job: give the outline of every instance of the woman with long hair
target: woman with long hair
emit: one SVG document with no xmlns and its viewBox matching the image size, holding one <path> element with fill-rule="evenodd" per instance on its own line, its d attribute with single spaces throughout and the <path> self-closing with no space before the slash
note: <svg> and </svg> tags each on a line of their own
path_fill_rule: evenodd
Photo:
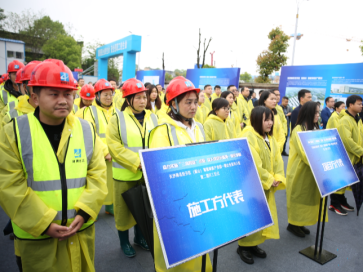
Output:
<svg viewBox="0 0 363 272">
<path fill-rule="evenodd" d="M 319 209 L 321 196 L 305 153 L 298 136 L 298 132 L 307 131 L 318 130 L 319 128 L 318 122 L 319 118 L 319 107 L 317 103 L 311 101 L 304 104 L 301 108 L 299 112 L 296 125 L 292 132 L 290 143 L 290 150 L 286 178 L 287 184 L 286 195 L 287 199 L 288 225 L 287 230 L 291 232 L 295 235 L 302 238 L 311 233 L 305 226 L 314 225 L 318 220 Z"/>
<path fill-rule="evenodd" d="M 151 111 L 152 113 L 157 114 L 157 112 L 161 109 L 162 105 L 162 102 L 160 97 L 158 94 L 158 90 L 156 86 L 154 85 L 149 85 L 148 88 L 147 95 L 148 99 L 146 109 Z"/>
<path fill-rule="evenodd" d="M 284 144 L 286 139 L 285 136 L 284 130 L 282 126 L 282 123 L 276 109 L 277 102 L 275 93 L 272 91 L 264 91 L 261 95 L 259 101 L 259 106 L 264 106 L 270 109 L 274 114 L 274 129 L 273 133 L 276 140 L 278 144 L 280 151 L 280 153 L 282 153 Z"/>
<path fill-rule="evenodd" d="M 235 127 L 236 132 L 238 137 L 241 135 L 242 129 L 243 124 L 239 118 L 240 114 L 237 104 L 235 102 L 235 98 L 234 94 L 230 91 L 225 91 L 221 93 L 221 98 L 225 98 L 229 103 L 230 109 L 229 117 L 230 117 Z"/>
<path fill-rule="evenodd" d="M 274 195 L 276 191 L 285 189 L 286 182 L 284 170 L 284 165 L 278 144 L 273 135 L 274 118 L 276 115 L 269 109 L 262 106 L 258 106 L 251 111 L 250 119 L 251 125 L 246 127 L 242 132 L 242 136 L 247 138 L 251 151 L 266 197 L 274 223 L 274 225 L 251 235 L 238 241 L 239 246 L 237 251 L 243 261 L 249 264 L 254 264 L 253 255 L 260 258 L 266 258 L 266 252 L 257 246 L 261 244 L 267 239 L 280 239 L 279 232 L 277 211 Z"/>
<path fill-rule="evenodd" d="M 194 86 L 190 81 L 183 77 L 179 77 L 172 80 L 166 90 L 166 103 L 170 109 L 168 113 L 162 116 L 159 122 L 161 125 L 154 129 L 150 135 L 150 148 L 158 148 L 172 146 L 184 145 L 190 143 L 205 142 L 205 137 L 203 125 L 194 120 L 198 105 L 198 96 L 200 89 L 194 87 Z M 154 259 L 156 272 L 173 272 L 177 271 L 184 272 L 197 272 L 201 271 L 202 263 L 202 257 L 199 257 L 186 262 L 170 269 L 166 268 L 164 257 L 159 237 L 154 223 L 153 231 L 154 241 Z M 211 271 L 212 269 L 209 254 L 207 254 L 206 267 L 206 271 Z"/>
</svg>

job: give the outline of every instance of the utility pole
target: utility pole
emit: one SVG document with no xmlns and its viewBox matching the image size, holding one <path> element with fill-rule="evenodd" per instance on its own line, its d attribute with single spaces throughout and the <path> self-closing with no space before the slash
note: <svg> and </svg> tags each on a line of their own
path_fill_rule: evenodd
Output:
<svg viewBox="0 0 363 272">
<path fill-rule="evenodd" d="M 298 19 L 299 15 L 299 6 L 300 0 L 295 1 L 297 2 L 297 7 L 296 22 L 295 26 L 294 41 L 293 49 L 292 58 L 292 62 L 291 64 L 293 67 L 294 63 L 295 47 L 296 44 L 297 34 Z M 307 1 L 309 0 L 305 0 Z"/>
<path fill-rule="evenodd" d="M 213 56 L 215 52 L 215 50 L 212 54 L 210 51 L 211 57 L 211 66 L 213 66 Z"/>
</svg>

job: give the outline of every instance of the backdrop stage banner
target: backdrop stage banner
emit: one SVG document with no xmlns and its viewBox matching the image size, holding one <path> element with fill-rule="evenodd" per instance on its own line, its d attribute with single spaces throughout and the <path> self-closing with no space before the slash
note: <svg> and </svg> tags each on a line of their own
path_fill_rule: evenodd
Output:
<svg viewBox="0 0 363 272">
<path fill-rule="evenodd" d="M 312 171 L 322 198 L 333 193 L 345 187 L 358 182 L 359 180 L 349 158 L 343 143 L 337 130 L 338 129 L 329 129 L 327 130 L 318 130 L 314 131 L 298 132 L 299 137 Z"/>
<path fill-rule="evenodd" d="M 149 70 L 145 71 L 137 71 L 136 78 L 145 84 L 147 82 L 152 83 L 150 84 L 155 85 L 159 84 L 163 87 L 164 87 L 165 81 L 165 71 L 163 70 Z"/>
<path fill-rule="evenodd" d="M 156 225 L 164 255 L 167 268 L 173 267 L 189 260 L 205 254 L 228 243 L 270 226 L 273 222 L 263 189 L 246 138 L 218 142 L 184 146 L 171 147 L 160 149 L 149 149 L 140 151 L 140 158 Z"/>
</svg>

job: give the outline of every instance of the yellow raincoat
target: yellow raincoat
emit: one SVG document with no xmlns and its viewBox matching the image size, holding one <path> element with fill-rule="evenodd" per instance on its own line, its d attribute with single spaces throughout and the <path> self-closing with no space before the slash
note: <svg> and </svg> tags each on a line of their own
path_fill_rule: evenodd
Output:
<svg viewBox="0 0 363 272">
<path fill-rule="evenodd" d="M 219 117 L 213 114 L 210 114 L 204 124 L 204 128 L 206 136 L 206 141 L 210 141 L 221 140 L 237 138 L 238 137 L 235 129 L 236 129 L 234 124 L 230 117 L 229 117 L 224 121 Z"/>
<path fill-rule="evenodd" d="M 212 101 L 211 101 L 212 103 L 215 99 L 220 98 L 220 94 L 218 97 L 216 93 L 214 93 L 210 96 L 212 97 Z"/>
<path fill-rule="evenodd" d="M 302 131 L 302 127 L 298 124 L 293 130 L 290 141 L 290 149 L 286 177 L 286 193 L 287 201 L 288 223 L 297 226 L 306 226 L 313 225 L 318 221 L 320 201 L 321 197 L 308 161 L 305 153 L 298 136 L 297 132 Z M 326 214 L 326 223 L 328 220 L 328 214 Z"/>
<path fill-rule="evenodd" d="M 113 187 L 112 166 L 112 162 L 106 161 L 107 171 L 107 180 L 108 194 L 103 204 L 106 205 L 111 205 L 113 202 Z M 96 107 L 99 113 L 103 113 L 99 115 L 99 119 L 100 119 L 105 122 L 104 123 L 106 128 L 112 115 L 115 111 L 113 106 L 111 106 L 108 110 L 98 105 L 97 104 L 95 100 L 92 105 Z M 91 122 L 96 132 L 96 125 L 90 110 L 88 106 L 77 111 L 76 116 L 88 121 Z M 108 154 L 110 153 L 107 145 L 106 138 L 99 138 L 102 140 L 103 144 L 102 148 L 103 150 L 104 157 Z"/>
<path fill-rule="evenodd" d="M 106 133 L 106 138 L 110 153 L 113 159 L 119 164 L 134 173 L 141 170 L 137 169 L 140 165 L 140 159 L 138 154 L 125 147 L 120 137 L 119 128 L 119 122 L 117 116 L 113 115 L 109 122 Z M 136 225 L 136 222 L 123 199 L 122 194 L 128 190 L 138 185 L 139 181 L 114 181 L 113 185 L 114 187 L 114 212 L 116 228 L 120 231 L 125 231 Z M 140 137 L 146 138 L 145 132 L 150 133 L 146 129 L 146 123 L 151 121 L 151 111 L 145 110 L 145 115 L 143 125 L 143 127 L 134 115 L 130 107 L 127 107 L 124 112 L 130 115 L 130 116 L 138 127 L 140 132 Z M 143 182 L 143 179 L 139 182 Z"/>
<path fill-rule="evenodd" d="M 212 103 L 211 101 L 205 93 L 204 92 L 205 99 L 204 104 L 206 107 L 209 113 L 212 109 Z"/>
<path fill-rule="evenodd" d="M 331 115 L 327 123 L 326 129 L 327 127 L 327 129 L 338 128 L 340 116 L 340 114 L 335 111 L 331 114 Z"/>
<path fill-rule="evenodd" d="M 0 204 L 11 220 L 25 231 L 36 237 L 40 236 L 52 222 L 56 213 L 53 209 L 49 208 L 27 184 L 27 179 L 24 172 L 14 132 L 13 123 L 8 123 L 0 133 Z M 56 272 L 71 271 L 75 272 L 94 271 L 95 237 L 95 227 L 92 226 L 63 241 L 54 238 L 36 241 L 16 239 L 20 253 L 22 259 L 23 271 L 51 271 Z M 101 208 L 102 202 L 107 193 L 106 180 L 106 167 L 103 158 L 101 141 L 95 141 L 93 156 L 88 166 L 86 187 L 75 205 L 77 212 L 80 208 L 95 220 Z M 62 163 L 65 157 L 68 139 L 71 134 L 76 117 L 70 113 L 66 119 L 57 153 L 58 161 Z"/>
<path fill-rule="evenodd" d="M 204 122 L 205 122 L 210 111 L 208 111 L 208 110 L 204 104 L 200 105 L 198 105 L 198 108 L 194 119 L 198 122 L 202 124 L 204 124 Z"/>
<path fill-rule="evenodd" d="M 113 106 L 117 109 L 121 111 L 121 108 L 125 100 L 126 99 L 122 97 L 123 95 L 123 94 L 121 91 L 119 94 L 115 94 L 113 100 Z"/>
<path fill-rule="evenodd" d="M 163 103 L 160 110 L 158 110 L 158 112 L 156 114 L 158 118 L 161 118 L 162 115 L 166 115 L 169 111 L 169 106 L 168 106 L 164 103 Z"/>
<path fill-rule="evenodd" d="M 238 107 L 235 103 L 233 103 L 230 111 L 230 115 L 229 116 L 235 127 L 235 132 L 236 130 L 237 137 L 240 137 L 241 133 L 242 133 L 240 117 L 239 118 L 240 114 Z"/>
<path fill-rule="evenodd" d="M 287 120 L 283 111 L 282 107 L 280 105 L 276 105 L 276 109 L 280 119 L 282 126 L 285 136 L 286 138 L 288 130 L 287 127 Z"/>
<path fill-rule="evenodd" d="M 247 125 L 250 125 L 250 118 L 251 112 L 253 108 L 253 104 L 251 103 L 250 105 L 244 96 L 242 95 L 241 94 L 238 98 L 238 104 L 240 104 L 240 113 L 243 118 L 243 121 L 241 121 Z"/>
<path fill-rule="evenodd" d="M 273 132 L 273 136 L 276 140 L 280 150 L 280 153 L 282 153 L 284 144 L 286 139 L 286 136 L 284 131 L 282 125 L 280 118 L 278 114 L 274 115 L 274 123 Z"/>
<path fill-rule="evenodd" d="M 282 190 L 286 188 L 286 182 L 284 170 L 284 165 L 278 145 L 274 137 L 268 136 L 268 139 L 270 144 L 271 150 L 269 148 L 263 137 L 255 131 L 253 127 L 248 126 L 242 131 L 242 136 L 247 138 L 256 167 L 263 187 L 270 210 L 274 223 L 274 225 L 251 235 L 238 241 L 239 246 L 250 247 L 258 245 L 262 243 L 267 239 L 280 239 L 279 235 L 278 218 L 275 200 L 275 192 L 278 190 Z M 280 181 L 281 183 L 276 187 L 272 187 L 273 181 Z"/>
<path fill-rule="evenodd" d="M 17 106 L 14 108 L 18 111 L 18 115 L 28 114 L 28 113 L 36 111 L 35 110 L 35 109 L 28 101 L 29 97 L 27 95 L 23 95 L 18 97 L 19 102 Z M 7 110 L 6 115 L 2 118 L 2 122 L 0 125 L 0 131 L 1 129 L 1 128 L 11 121 L 10 117 Z M 6 108 L 8 108 L 7 106 Z"/>
<path fill-rule="evenodd" d="M 154 243 L 154 260 L 156 272 L 174 272 L 178 271 L 183 272 L 201 272 L 202 256 L 194 259 L 170 269 L 166 269 L 165 261 L 164 258 L 159 238 L 156 228 L 155 221 L 153 227 Z M 169 137 L 168 127 L 165 124 L 156 128 L 151 132 L 150 137 L 150 148 L 157 148 L 170 146 L 171 144 Z M 176 122 L 170 117 L 168 115 L 164 115 L 159 121 L 159 124 L 163 124 L 165 123 L 175 127 L 178 140 L 180 145 L 194 142 L 189 135 L 186 130 L 178 126 Z M 194 131 L 195 133 L 196 142 L 201 142 L 205 140 L 202 133 L 197 124 Z M 206 271 L 212 271 L 212 268 L 209 256 L 207 253 L 206 264 Z"/>
</svg>

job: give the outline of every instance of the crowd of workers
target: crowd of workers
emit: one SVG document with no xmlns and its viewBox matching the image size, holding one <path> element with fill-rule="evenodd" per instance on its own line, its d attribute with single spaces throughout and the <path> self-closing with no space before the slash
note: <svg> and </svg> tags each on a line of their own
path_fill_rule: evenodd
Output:
<svg viewBox="0 0 363 272">
<path fill-rule="evenodd" d="M 12 221 L 7 227 L 13 233 L 16 261 L 20 271 L 94 271 L 95 239 L 95 222 L 103 204 L 107 213 L 114 216 L 122 251 L 128 257 L 133 257 L 136 253 L 129 241 L 129 229 L 135 227 L 133 243 L 147 251 L 149 247 L 138 225 L 122 197 L 123 193 L 144 182 L 138 150 L 180 145 L 190 143 L 246 137 L 250 147 L 274 222 L 273 226 L 260 231 L 238 241 L 237 253 L 245 263 L 254 264 L 254 257 L 265 258 L 267 253 L 259 247 L 266 239 L 279 239 L 279 228 L 274 194 L 278 190 L 286 190 L 288 218 L 287 230 L 299 237 L 304 237 L 311 232 L 305 227 L 313 225 L 318 221 L 320 194 L 302 146 L 296 132 L 319 129 L 320 108 L 318 103 L 313 101 L 310 91 L 303 89 L 298 94 L 300 105 L 294 109 L 289 106 L 287 97 L 283 97 L 280 106 L 280 90 L 260 91 L 258 101 L 255 94 L 251 96 L 249 89 L 231 85 L 223 93 L 220 86 L 205 85 L 202 91 L 184 77 L 175 77 L 164 91 L 161 85 L 144 84 L 137 79 L 128 79 L 118 89 L 115 81 L 99 80 L 94 84 L 85 84 L 83 79 L 75 80 L 69 68 L 61 60 L 49 59 L 44 61 L 33 61 L 25 65 L 18 61 L 11 62 L 0 86 L 0 205 Z M 359 164 L 363 155 L 363 127 L 359 114 L 362 110 L 362 98 L 352 94 L 344 104 L 327 97 L 326 108 L 321 112 L 324 128 L 337 128 L 353 165 Z M 344 189 L 332 195 L 329 209 L 342 216 L 355 209 L 347 203 Z M 156 271 L 167 271 L 158 234 L 154 225 L 154 262 Z M 200 257 L 174 267 L 169 271 L 201 271 L 202 258 Z M 289 156 L 286 176 L 282 155 Z M 286 141 L 291 133 L 288 155 L 286 151 Z M 207 255 L 207 271 L 211 271 L 210 259 Z"/>
</svg>

